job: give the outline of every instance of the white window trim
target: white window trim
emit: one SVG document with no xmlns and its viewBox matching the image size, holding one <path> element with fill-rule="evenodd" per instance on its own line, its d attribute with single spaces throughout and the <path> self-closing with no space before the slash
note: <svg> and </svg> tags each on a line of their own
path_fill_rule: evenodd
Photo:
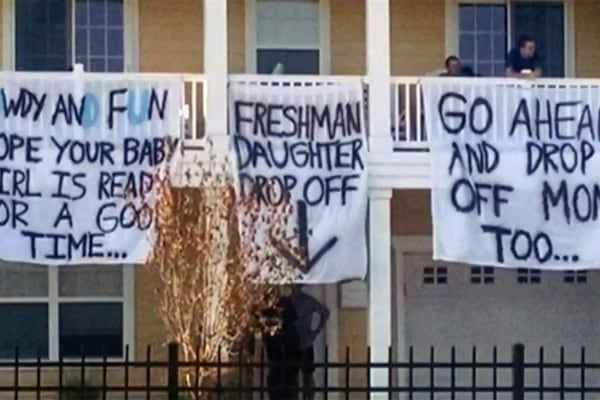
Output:
<svg viewBox="0 0 600 400">
<path fill-rule="evenodd" d="M 319 71 L 321 75 L 325 75 L 330 74 L 330 0 L 319 0 L 319 47 L 309 46 L 287 46 L 286 49 L 299 50 L 308 49 L 315 50 L 319 50 Z M 256 0 L 245 0 L 245 51 L 246 73 L 256 74 L 256 55 L 258 48 L 256 41 Z M 271 46 L 267 45 L 261 45 L 260 49 L 267 49 Z M 281 46 L 276 47 L 281 49 Z"/>
<path fill-rule="evenodd" d="M 476 3 L 483 4 L 492 4 L 505 5 L 507 8 L 508 23 L 507 28 L 507 50 L 512 46 L 512 27 L 510 22 L 512 17 L 512 9 L 511 5 L 515 2 L 523 1 L 525 0 L 446 0 L 445 6 L 446 24 L 445 49 L 447 55 L 454 54 L 458 55 L 459 49 L 459 39 L 458 34 L 459 30 L 458 15 L 458 8 L 459 4 L 464 3 L 472 4 Z M 576 78 L 576 70 L 575 55 L 576 53 L 574 0 L 557 0 L 563 2 L 564 6 L 564 52 L 565 78 Z M 527 1 L 546 2 L 549 0 L 528 0 Z"/>
<path fill-rule="evenodd" d="M 139 12 L 139 0 L 124 0 L 124 17 L 123 21 L 124 27 L 124 72 L 137 72 L 139 68 L 139 24 L 138 20 Z M 2 69 L 14 71 L 16 59 L 16 45 L 15 0 L 2 0 L 1 6 L 2 14 Z"/>
<path fill-rule="evenodd" d="M 122 266 L 123 288 L 123 293 L 121 296 L 67 297 L 59 297 L 58 282 L 58 274 L 59 266 L 48 266 L 48 297 L 6 297 L 0 298 L 0 304 L 48 304 L 48 360 L 55 361 L 59 359 L 59 305 L 67 303 L 123 303 L 123 356 L 121 359 L 125 358 L 126 351 L 128 348 L 128 359 L 133 361 L 135 353 L 135 299 L 134 295 L 135 285 L 135 278 L 134 274 L 136 266 L 128 264 Z"/>
</svg>

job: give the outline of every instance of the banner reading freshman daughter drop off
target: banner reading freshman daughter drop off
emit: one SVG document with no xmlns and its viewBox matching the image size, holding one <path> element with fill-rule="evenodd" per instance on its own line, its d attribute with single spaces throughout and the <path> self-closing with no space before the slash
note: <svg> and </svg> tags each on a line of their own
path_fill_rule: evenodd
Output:
<svg viewBox="0 0 600 400">
<path fill-rule="evenodd" d="M 365 222 L 367 202 L 367 183 L 365 129 L 362 88 L 360 84 L 339 84 L 307 87 L 289 86 L 274 87 L 233 82 L 230 86 L 230 126 L 239 175 L 239 187 L 243 194 L 254 193 L 259 200 L 283 206 L 286 200 L 281 194 L 287 192 L 291 195 L 291 204 L 294 208 L 294 216 L 290 224 L 296 229 L 298 246 L 305 256 L 298 268 L 303 274 L 303 282 L 324 283 L 365 277 L 367 263 Z M 270 186 L 279 196 L 269 195 Z"/>
<path fill-rule="evenodd" d="M 153 221 L 151 204 L 155 186 L 155 174 L 177 145 L 180 132 L 181 79 L 124 79 L 116 77 L 84 77 L 35 74 L 0 74 L 0 260 L 46 264 L 125 263 L 143 263 L 151 250 Z"/>
<path fill-rule="evenodd" d="M 544 86 L 531 82 L 471 80 L 451 81 L 432 78 L 423 80 L 427 131 L 431 144 L 433 168 L 432 199 L 434 235 L 434 259 L 484 265 L 568 270 L 600 267 L 600 247 L 597 239 L 600 235 L 600 88 L 593 86 Z"/>
</svg>

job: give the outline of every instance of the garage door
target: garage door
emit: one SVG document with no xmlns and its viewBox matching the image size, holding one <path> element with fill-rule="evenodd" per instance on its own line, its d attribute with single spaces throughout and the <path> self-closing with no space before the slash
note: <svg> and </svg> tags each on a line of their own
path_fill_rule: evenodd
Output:
<svg viewBox="0 0 600 400">
<path fill-rule="evenodd" d="M 585 346 L 587 359 L 600 362 L 599 314 L 600 310 L 600 273 L 591 271 L 543 272 L 536 270 L 497 269 L 483 266 L 477 267 L 431 261 L 431 253 L 411 253 L 404 256 L 405 269 L 406 322 L 407 346 L 413 346 L 415 359 L 428 360 L 433 345 L 435 360 L 449 361 L 452 346 L 456 347 L 457 359 L 467 361 L 473 356 L 473 347 L 477 347 L 476 358 L 482 361 L 491 361 L 493 349 L 497 345 L 500 362 L 511 358 L 511 348 L 514 343 L 523 343 L 526 347 L 526 360 L 539 361 L 540 347 L 544 346 L 544 359 L 548 361 L 559 361 L 560 346 L 565 346 L 566 361 L 580 361 L 581 347 Z M 491 384 L 491 371 L 483 371 L 478 374 L 478 384 Z M 558 371 L 544 371 L 546 382 L 558 381 Z M 416 380 L 428 385 L 429 371 L 414 375 Z M 467 385 L 470 381 L 470 371 L 464 371 L 456 377 Z M 442 373 L 436 375 L 436 384 L 446 384 L 450 377 Z M 531 374 L 525 378 L 532 384 L 538 383 L 539 375 Z M 579 380 L 578 370 L 571 375 L 567 374 L 566 379 Z M 589 377 L 588 384 L 599 384 L 597 377 Z M 508 374 L 499 379 L 509 384 L 511 378 Z"/>
</svg>

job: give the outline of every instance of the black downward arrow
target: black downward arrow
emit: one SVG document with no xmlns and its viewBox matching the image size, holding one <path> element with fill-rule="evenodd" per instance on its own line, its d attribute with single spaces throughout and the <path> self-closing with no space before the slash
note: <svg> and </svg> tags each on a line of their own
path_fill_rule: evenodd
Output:
<svg viewBox="0 0 600 400">
<path fill-rule="evenodd" d="M 282 255 L 298 269 L 305 274 L 309 272 L 334 245 L 338 242 L 338 238 L 335 236 L 330 239 L 317 251 L 315 255 L 311 257 L 309 253 L 309 236 L 313 233 L 308 227 L 308 212 L 306 203 L 303 201 L 297 201 L 297 207 L 298 211 L 297 218 L 299 242 L 300 251 L 301 251 L 300 260 L 296 256 L 280 242 L 273 238 L 271 238 L 275 246 Z"/>
</svg>

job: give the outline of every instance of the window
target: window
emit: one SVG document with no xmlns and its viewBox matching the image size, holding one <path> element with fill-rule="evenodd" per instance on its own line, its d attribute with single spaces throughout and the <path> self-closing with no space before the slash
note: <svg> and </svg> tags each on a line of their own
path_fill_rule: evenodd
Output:
<svg viewBox="0 0 600 400">
<path fill-rule="evenodd" d="M 70 69 L 74 63 L 82 63 L 87 72 L 122 72 L 124 68 L 124 11 L 123 0 L 17 0 L 15 4 L 15 55 L 16 53 L 15 66 L 18 71 L 65 71 Z"/>
<path fill-rule="evenodd" d="M 289 74 L 319 74 L 320 70 L 320 27 L 319 0 L 257 0 L 256 5 L 256 71 L 261 74 L 270 74 L 274 72 Z"/>
<path fill-rule="evenodd" d="M 423 284 L 447 284 L 448 280 L 448 275 L 446 267 L 425 267 L 424 270 Z"/>
<path fill-rule="evenodd" d="M 545 77 L 565 77 L 564 26 L 564 6 L 562 2 L 518 1 L 510 1 L 506 2 L 498 0 L 498 4 L 479 4 L 475 2 L 467 2 L 459 4 L 458 16 L 459 48 L 459 54 L 464 63 L 472 66 L 477 73 L 483 76 L 503 76 L 505 72 L 505 58 L 509 48 L 514 46 L 519 36 L 523 34 L 530 34 L 535 38 Z"/>
<path fill-rule="evenodd" d="M 519 268 L 517 271 L 517 282 L 520 284 L 541 284 L 541 271 L 538 269 L 529 269 Z"/>
<path fill-rule="evenodd" d="M 460 4 L 459 9 L 459 54 L 464 63 L 473 67 L 476 72 L 484 76 L 504 76 L 507 38 L 506 9 L 505 5 L 485 4 Z"/>
<path fill-rule="evenodd" d="M 115 266 L 72 266 L 54 267 L 4 262 L 0 261 L 0 320 L 12 322 L 0 325 L 0 358 L 11 358 L 15 356 L 15 348 L 19 347 L 19 356 L 23 358 L 55 358 L 59 356 L 68 357 L 98 357 L 106 355 L 110 357 L 122 357 L 127 338 L 124 336 L 126 316 L 125 292 L 132 291 L 125 282 L 129 267 Z"/>
<path fill-rule="evenodd" d="M 574 271 L 572 270 L 570 271 L 565 271 L 564 276 L 564 282 L 567 283 L 574 284 L 578 284 L 587 283 L 587 271 L 583 270 Z"/>
<path fill-rule="evenodd" d="M 476 266 L 478 267 L 471 267 L 471 283 L 476 284 L 494 284 L 494 267 L 482 267 Z"/>
</svg>

